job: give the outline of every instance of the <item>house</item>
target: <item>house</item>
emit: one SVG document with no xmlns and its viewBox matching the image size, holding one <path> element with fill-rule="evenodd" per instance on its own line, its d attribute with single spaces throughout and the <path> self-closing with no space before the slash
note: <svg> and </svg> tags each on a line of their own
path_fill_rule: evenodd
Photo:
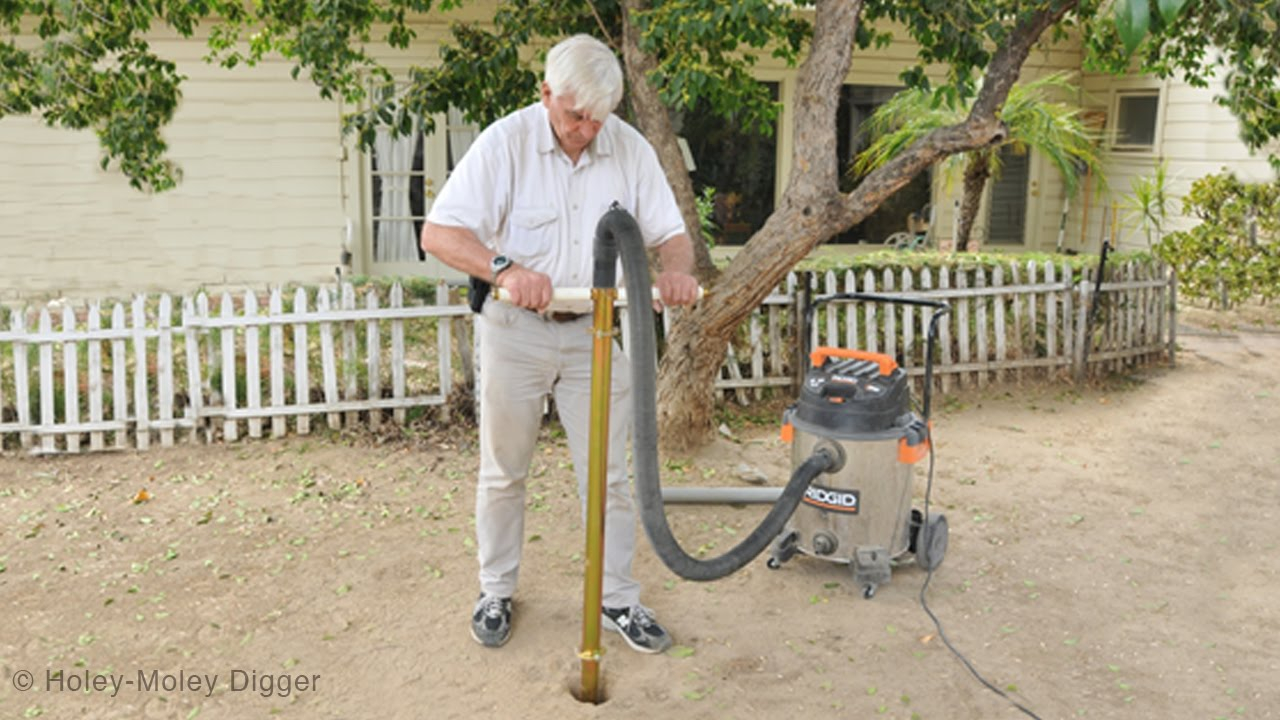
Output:
<svg viewBox="0 0 1280 720">
<path fill-rule="evenodd" d="M 131 189 L 118 172 L 101 170 L 94 134 L 46 128 L 31 117 L 8 117 L 0 121 L 0 234 L 5 260 L 0 265 L 0 302 L 24 298 L 125 296 L 142 291 L 175 291 L 332 280 L 336 273 L 447 276 L 452 272 L 418 251 L 415 237 L 430 200 L 477 131 L 454 113 L 438 118 L 436 133 L 405 138 L 380 137 L 373 152 L 362 152 L 340 133 L 341 104 L 320 99 L 311 83 L 291 80 L 288 62 L 270 62 L 228 70 L 204 63 L 205 39 L 157 34 L 152 44 L 187 76 L 177 117 L 164 134 L 185 176 L 177 190 L 151 196 Z M 1151 174 L 1160 159 L 1168 160 L 1172 194 L 1179 197 L 1195 178 L 1227 166 L 1251 181 L 1272 177 L 1265 156 L 1251 156 L 1236 138 L 1235 120 L 1211 99 L 1215 91 L 1139 76 L 1084 75 L 1080 103 L 1108 132 L 1110 195 L 1065 198 L 1061 180 L 1038 156 L 1008 157 L 1003 175 L 991 187 L 978 228 L 990 248 L 1051 250 L 1057 245 L 1064 206 L 1063 248 L 1091 252 L 1099 248 L 1106 207 L 1128 192 L 1130 178 Z M 689 147 L 696 184 L 717 188 L 716 214 L 724 244 L 740 243 L 764 220 L 789 173 L 792 144 L 790 107 L 796 84 L 795 70 L 767 63 L 758 68 L 757 77 L 771 86 L 783 107 L 775 135 L 746 137 L 693 111 L 680 119 L 679 129 Z M 825 252 L 876 248 L 894 231 L 907 230 L 910 213 L 925 210 L 934 238 L 947 239 L 952 232 L 955 189 L 926 174 L 892 200 L 877 216 L 838 239 Z M 899 86 L 898 73 L 916 54 L 900 40 L 889 47 L 857 55 L 842 98 L 838 154 L 846 161 L 857 145 L 859 121 Z M 1081 49 L 1068 42 L 1037 50 L 1025 66 L 1023 78 L 1081 66 Z M 432 60 L 447 28 L 439 21 L 421 25 L 411 53 L 387 53 L 393 68 Z M 1119 238 L 1125 247 L 1144 247 L 1147 240 L 1129 224 Z"/>
</svg>

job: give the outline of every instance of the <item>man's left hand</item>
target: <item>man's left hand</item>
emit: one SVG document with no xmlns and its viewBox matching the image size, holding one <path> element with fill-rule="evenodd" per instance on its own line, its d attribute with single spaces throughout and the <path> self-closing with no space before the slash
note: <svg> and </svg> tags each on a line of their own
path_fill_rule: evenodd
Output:
<svg viewBox="0 0 1280 720">
<path fill-rule="evenodd" d="M 687 306 L 693 304 L 698 298 L 698 284 L 696 278 L 687 273 L 675 271 L 664 271 L 658 275 L 654 284 L 659 292 L 662 306 Z M 661 310 L 655 302 L 655 310 Z"/>
</svg>

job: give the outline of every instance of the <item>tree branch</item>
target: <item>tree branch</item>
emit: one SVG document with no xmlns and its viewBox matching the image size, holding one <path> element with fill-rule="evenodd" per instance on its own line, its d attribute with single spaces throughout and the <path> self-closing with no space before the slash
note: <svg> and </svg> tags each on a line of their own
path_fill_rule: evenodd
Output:
<svg viewBox="0 0 1280 720">
<path fill-rule="evenodd" d="M 838 160 L 830 143 L 835 137 L 836 112 L 841 88 L 850 68 L 855 38 L 863 9 L 863 0 L 818 0 L 815 9 L 815 22 L 811 47 L 799 71 L 795 102 L 795 125 L 796 131 L 794 161 L 787 187 L 795 185 L 803 174 L 807 181 L 823 191 L 836 192 L 838 185 Z"/>
<path fill-rule="evenodd" d="M 998 48 L 988 65 L 982 86 L 970 112 L 970 120 L 992 118 L 1004 104 L 1031 50 L 1046 30 L 1060 21 L 1068 12 L 1079 4 L 1079 0 L 1056 0 L 1017 24 L 1005 44 Z"/>
<path fill-rule="evenodd" d="M 871 173 L 853 190 L 844 196 L 840 225 L 849 227 L 860 222 L 873 212 L 885 198 L 910 182 L 918 173 L 947 156 L 997 144 L 1005 139 L 1008 130 L 998 116 L 1031 50 L 1045 32 L 1079 4 L 1079 0 L 1057 0 L 1019 22 L 1003 45 L 996 51 L 988 65 L 979 94 L 966 120 L 960 123 L 935 130 L 892 160 Z"/>
<path fill-rule="evenodd" d="M 629 88 L 628 97 L 638 125 L 657 153 L 667 180 L 674 190 L 695 254 L 694 275 L 706 285 L 718 274 L 700 230 L 700 222 L 697 214 L 692 183 L 667 109 L 648 77 L 656 66 L 656 58 L 640 49 L 639 32 L 632 18 L 633 13 L 646 7 L 646 0 L 626 0 L 623 9 L 623 46 L 624 68 Z"/>
</svg>

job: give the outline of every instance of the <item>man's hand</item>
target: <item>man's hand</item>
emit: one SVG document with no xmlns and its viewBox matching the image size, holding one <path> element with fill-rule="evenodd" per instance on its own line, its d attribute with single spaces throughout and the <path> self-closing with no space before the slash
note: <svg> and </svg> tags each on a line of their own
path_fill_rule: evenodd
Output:
<svg viewBox="0 0 1280 720">
<path fill-rule="evenodd" d="M 696 278 L 686 272 L 672 271 L 665 271 L 658 275 L 654 284 L 658 290 L 661 300 L 661 305 L 667 307 L 692 305 L 698 298 L 698 284 Z M 655 303 L 655 310 L 661 310 L 657 303 Z"/>
<path fill-rule="evenodd" d="M 540 312 L 552 301 L 552 286 L 549 276 L 519 265 L 513 265 L 498 276 L 496 285 L 504 291 L 504 300 L 516 306 Z"/>
</svg>

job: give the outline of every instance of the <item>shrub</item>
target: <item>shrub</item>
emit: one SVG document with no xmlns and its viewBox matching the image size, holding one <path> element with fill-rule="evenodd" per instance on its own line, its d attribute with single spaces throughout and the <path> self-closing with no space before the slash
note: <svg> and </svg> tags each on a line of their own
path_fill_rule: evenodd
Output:
<svg viewBox="0 0 1280 720">
<path fill-rule="evenodd" d="M 1207 299 L 1225 308 L 1250 299 L 1270 300 L 1280 293 L 1280 179 L 1269 183 L 1244 183 L 1228 170 L 1218 174 L 1206 176 L 1197 180 L 1184 200 L 1184 213 L 1199 218 L 1202 222 L 1191 230 L 1170 233 L 1157 244 L 1154 252 L 1177 270 L 1181 293 L 1192 298 Z"/>
</svg>

